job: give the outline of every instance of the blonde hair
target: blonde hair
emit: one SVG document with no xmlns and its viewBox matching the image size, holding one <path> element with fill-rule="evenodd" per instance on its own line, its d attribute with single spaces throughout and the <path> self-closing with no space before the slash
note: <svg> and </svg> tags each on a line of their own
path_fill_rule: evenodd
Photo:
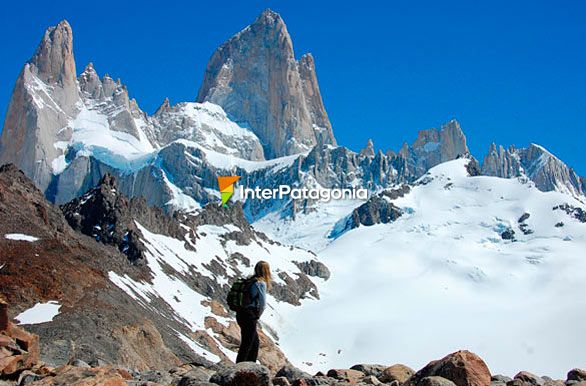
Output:
<svg viewBox="0 0 586 386">
<path fill-rule="evenodd" d="M 271 288 L 272 275 L 271 275 L 269 263 L 265 261 L 259 261 L 256 265 L 254 269 L 254 277 L 255 277 L 259 280 L 265 282 L 267 286 L 267 290 Z"/>
</svg>

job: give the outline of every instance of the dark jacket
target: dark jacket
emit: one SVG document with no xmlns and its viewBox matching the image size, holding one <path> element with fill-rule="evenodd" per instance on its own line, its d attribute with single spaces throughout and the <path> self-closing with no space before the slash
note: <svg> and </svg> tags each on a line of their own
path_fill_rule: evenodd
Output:
<svg viewBox="0 0 586 386">
<path fill-rule="evenodd" d="M 248 307 L 252 313 L 256 318 L 260 318 L 266 307 L 266 282 L 258 280 L 251 285 L 251 303 Z"/>
</svg>

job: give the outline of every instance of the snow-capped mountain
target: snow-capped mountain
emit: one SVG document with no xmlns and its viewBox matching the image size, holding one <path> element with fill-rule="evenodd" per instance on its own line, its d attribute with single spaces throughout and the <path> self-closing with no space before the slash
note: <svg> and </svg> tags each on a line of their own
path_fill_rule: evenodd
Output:
<svg viewBox="0 0 586 386">
<path fill-rule="evenodd" d="M 268 217 L 254 224 L 272 237 L 315 251 L 332 272 L 331 278 L 320 287 L 321 301 L 310 303 L 286 316 L 287 326 L 282 331 L 280 345 L 293 362 L 310 372 L 331 368 L 340 368 L 356 363 L 406 362 L 417 368 L 426 364 L 425 353 L 438 356 L 443 352 L 466 347 L 483 356 L 492 370 L 511 375 L 520 367 L 536 372 L 562 377 L 567 366 L 580 366 L 586 344 L 582 320 L 586 317 L 586 303 L 581 295 L 586 289 L 586 213 L 584 203 L 565 193 L 540 191 L 534 183 L 522 178 L 507 179 L 484 176 L 470 176 L 465 165 L 471 160 L 460 159 L 437 165 L 401 194 L 389 194 L 384 198 L 402 213 L 393 221 L 354 228 L 332 239 L 337 219 L 344 221 L 352 216 L 356 202 L 323 204 L 314 212 L 284 222 Z"/>
<path fill-rule="evenodd" d="M 317 144 L 336 144 L 331 125 L 322 100 L 316 74 L 314 60 L 312 54 L 306 54 L 299 60 L 295 59 L 292 41 L 282 17 L 271 10 L 265 10 L 255 21 L 219 47 L 212 56 L 207 66 L 203 82 L 197 98 L 199 102 L 208 101 L 222 106 L 236 122 L 254 131 L 262 141 L 267 156 L 271 158 L 300 153 L 310 149 Z"/>
<path fill-rule="evenodd" d="M 61 328 L 84 345 L 81 353 L 150 367 L 153 357 L 128 352 L 127 341 L 139 329 L 148 330 L 154 346 L 163 341 L 166 358 L 233 359 L 238 340 L 237 329 L 222 303 L 230 281 L 249 272 L 254 260 L 269 260 L 276 276 L 263 326 L 263 363 L 275 368 L 290 360 L 313 372 L 332 366 L 348 366 L 357 362 L 396 360 L 418 366 L 424 360 L 464 346 L 480 353 L 500 372 L 523 367 L 554 374 L 584 355 L 580 320 L 585 316 L 579 294 L 584 290 L 585 180 L 543 147 L 533 144 L 525 149 L 491 147 L 481 166 L 470 153 L 463 130 L 456 120 L 420 132 L 415 142 L 394 150 L 376 148 L 372 139 L 358 152 L 337 144 L 320 94 L 312 55 L 295 60 L 292 40 L 280 15 L 268 10 L 214 52 L 196 101 L 171 104 L 167 98 L 152 116 L 142 111 L 121 81 L 99 75 L 90 63 L 78 77 L 73 52 L 73 32 L 66 21 L 48 29 L 38 48 L 17 79 L 0 142 L 0 163 L 14 163 L 41 191 L 34 190 L 13 167 L 3 168 L 5 192 L 24 192 L 16 197 L 0 194 L 10 212 L 24 202 L 33 214 L 34 226 L 6 218 L 0 228 L 8 235 L 28 235 L 37 241 L 17 253 L 13 238 L 3 241 L 15 262 L 9 269 L 23 276 L 18 264 L 27 261 L 47 273 L 38 251 L 64 250 L 64 271 L 79 281 L 75 263 L 107 293 L 87 300 L 65 276 L 51 289 L 35 293 L 38 283 L 12 289 L 18 312 L 39 302 L 59 301 L 75 310 L 57 315 L 55 323 L 33 327 L 42 335 Z M 243 187 L 366 188 L 370 193 L 368 200 L 244 199 L 236 194 L 231 208 L 220 208 L 217 176 L 236 175 Z M 116 320 L 114 340 L 92 348 L 80 325 L 67 323 L 80 316 L 100 326 L 88 303 L 107 308 L 106 321 L 120 316 L 110 310 L 128 303 L 137 318 Z M 54 360 L 63 360 L 69 353 L 58 339 L 44 347 Z M 545 358 L 552 351 L 559 353 L 554 361 Z M 22 184 L 14 188 L 9 182 L 13 177 Z M 61 205 L 61 211 L 41 198 Z M 153 326 L 139 321 L 144 316 Z"/>
<path fill-rule="evenodd" d="M 76 78 L 72 29 L 66 21 L 48 29 L 35 54 L 25 66 L 17 81 L 0 142 L 0 163 L 13 162 L 42 189 L 51 201 L 61 204 L 80 196 L 97 184 L 106 172 L 117 177 L 121 191 L 129 197 L 144 196 L 149 204 L 163 207 L 167 212 L 197 208 L 217 199 L 216 176 L 238 174 L 246 186 L 271 186 L 285 183 L 293 186 L 360 187 L 376 190 L 415 180 L 433 166 L 469 154 L 465 136 L 457 121 L 453 120 L 439 129 L 422 130 L 412 145 L 405 144 L 399 151 L 376 152 L 372 141 L 358 153 L 336 144 L 332 134 L 317 141 L 315 127 L 330 127 L 319 93 L 315 73 L 310 74 L 312 92 L 304 94 L 287 81 L 293 75 L 268 82 L 280 92 L 270 92 L 254 111 L 267 119 L 262 127 L 250 124 L 259 120 L 235 110 L 248 104 L 229 102 L 233 97 L 246 98 L 255 88 L 267 84 L 264 71 L 247 79 L 229 71 L 226 63 L 239 62 L 238 69 L 253 65 L 239 56 L 235 47 L 245 46 L 253 50 L 271 49 L 284 55 L 281 59 L 265 64 L 270 69 L 285 67 L 294 72 L 301 64 L 294 60 L 291 40 L 282 19 L 271 11 L 266 11 L 256 21 L 225 44 L 213 55 L 199 98 L 203 103 L 185 102 L 172 106 L 167 99 L 152 116 L 143 112 L 122 83 L 106 75 L 100 78 L 92 63 Z M 535 145 L 528 150 L 499 156 L 492 149 L 482 166 L 484 174 L 508 177 L 524 174 L 543 190 L 564 189 L 576 195 L 582 194 L 582 180 L 561 162 Z M 252 202 L 244 204 L 248 219 L 254 220 L 276 210 L 287 216 L 312 209 L 313 202 Z M 284 130 L 273 138 L 285 137 L 308 145 L 298 149 L 301 153 L 266 161 L 267 155 L 282 154 L 282 144 L 267 151 L 266 129 L 275 126 Z M 288 98 L 305 101 L 294 111 L 314 118 L 308 121 L 288 115 L 291 111 L 276 115 L 260 105 L 291 105 Z M 226 69 L 231 76 L 209 78 L 214 64 Z M 301 133 L 288 131 L 290 122 L 305 122 Z M 516 170 L 497 174 L 509 165 Z M 238 119 L 244 126 L 234 123 L 231 118 Z M 220 103 L 226 110 L 206 100 Z M 261 57 L 280 58 L 278 54 Z M 273 98 L 285 98 L 277 103 Z"/>
</svg>

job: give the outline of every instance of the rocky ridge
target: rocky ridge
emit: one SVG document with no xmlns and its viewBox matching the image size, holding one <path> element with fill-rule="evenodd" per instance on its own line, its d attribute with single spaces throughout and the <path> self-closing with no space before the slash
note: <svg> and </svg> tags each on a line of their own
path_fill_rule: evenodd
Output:
<svg viewBox="0 0 586 386">
<path fill-rule="evenodd" d="M 516 149 L 513 145 L 507 149 L 501 146 L 497 147 L 495 144 L 491 144 L 488 154 L 485 156 L 482 168 L 482 174 L 485 175 L 507 178 L 525 178 L 534 182 L 537 188 L 543 191 L 558 191 L 565 192 L 574 196 L 579 196 L 584 195 L 583 182 L 583 178 L 579 177 L 573 169 L 569 167 L 548 151 L 541 146 L 535 144 L 531 144 L 526 148 Z"/>
<path fill-rule="evenodd" d="M 226 310 L 225 301 L 230 281 L 249 272 L 255 259 L 270 259 L 269 253 L 282 257 L 269 260 L 278 273 L 269 299 L 299 305 L 304 299 L 319 298 L 317 287 L 308 274 L 319 275 L 328 271 L 313 254 L 280 245 L 253 229 L 244 217 L 241 206 L 236 205 L 227 210 L 219 210 L 215 204 L 195 213 L 178 213 L 171 218 L 157 208 L 150 207 L 141 199 L 128 199 L 121 194 L 113 177 L 106 175 L 99 185 L 80 198 L 59 208 L 47 202 L 43 195 L 23 173 L 11 165 L 0 167 L 0 231 L 2 235 L 23 234 L 25 238 L 0 237 L 3 265 L 0 272 L 1 293 L 11 305 L 9 313 L 11 318 L 39 303 L 56 302 L 60 305 L 59 314 L 51 321 L 26 326 L 41 337 L 42 360 L 57 366 L 66 363 L 73 357 L 88 362 L 115 363 L 142 370 L 155 368 L 163 370 L 182 362 L 208 363 L 210 359 L 229 361 L 238 347 L 239 329 Z M 289 363 L 275 342 L 279 339 L 267 323 L 261 334 L 261 362 L 273 369 Z M 173 283 L 179 283 L 181 293 L 168 292 Z M 295 255 L 299 265 L 291 263 L 288 254 Z"/>
</svg>

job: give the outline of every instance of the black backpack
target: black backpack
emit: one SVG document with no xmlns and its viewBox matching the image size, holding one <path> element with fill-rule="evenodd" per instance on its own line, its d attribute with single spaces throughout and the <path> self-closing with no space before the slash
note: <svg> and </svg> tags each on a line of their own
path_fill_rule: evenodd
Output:
<svg viewBox="0 0 586 386">
<path fill-rule="evenodd" d="M 251 286 L 258 280 L 254 277 L 245 279 L 242 278 L 235 281 L 232 285 L 227 297 L 227 303 L 230 309 L 237 312 L 246 309 L 252 302 Z"/>
</svg>

